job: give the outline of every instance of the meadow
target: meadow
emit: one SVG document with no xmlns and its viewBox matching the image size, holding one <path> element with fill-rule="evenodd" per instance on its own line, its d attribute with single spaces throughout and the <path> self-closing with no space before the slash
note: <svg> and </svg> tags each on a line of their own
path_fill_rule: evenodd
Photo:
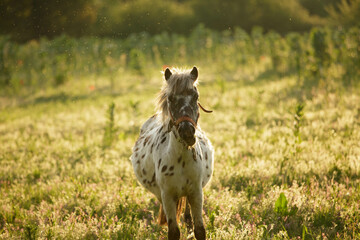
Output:
<svg viewBox="0 0 360 240">
<path fill-rule="evenodd" d="M 290 33 L 283 36 L 273 32 L 263 33 L 260 28 L 254 28 L 250 34 L 240 29 L 218 32 L 207 29 L 200 25 L 188 36 L 165 33 L 153 36 L 143 33 L 130 36 L 124 39 L 58 37 L 52 40 L 42 39 L 22 44 L 13 43 L 6 35 L 0 38 L 0 239 L 166 239 L 168 228 L 159 226 L 156 222 L 159 206 L 158 201 L 137 182 L 129 158 L 142 123 L 153 114 L 156 95 L 163 82 L 162 71 L 165 66 L 191 67 L 195 65 L 199 68 L 200 103 L 214 113 L 200 115 L 200 125 L 215 146 L 215 166 L 212 180 L 204 191 L 204 219 L 208 239 L 360 239 L 360 29 L 314 29 L 307 33 Z M 185 223 L 180 228 L 183 240 L 187 237 Z"/>
</svg>

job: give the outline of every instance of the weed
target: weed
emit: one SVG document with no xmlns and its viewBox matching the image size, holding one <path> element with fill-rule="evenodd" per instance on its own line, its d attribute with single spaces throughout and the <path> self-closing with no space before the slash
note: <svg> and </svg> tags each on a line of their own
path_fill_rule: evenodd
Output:
<svg viewBox="0 0 360 240">
<path fill-rule="evenodd" d="M 107 121 L 104 129 L 103 142 L 103 148 L 109 148 L 113 143 L 116 137 L 117 128 L 115 127 L 114 120 L 114 114 L 115 102 L 114 104 L 113 102 L 109 104 L 106 114 Z"/>
<path fill-rule="evenodd" d="M 281 215 L 286 216 L 288 214 L 288 210 L 287 205 L 288 202 L 284 194 L 285 193 L 281 193 L 278 199 L 276 200 L 275 205 L 274 211 L 280 214 Z"/>
<path fill-rule="evenodd" d="M 301 143 L 301 134 L 300 130 L 303 123 L 304 111 L 305 104 L 303 103 L 298 103 L 295 108 L 294 121 L 293 125 L 294 129 L 293 130 L 294 136 L 296 139 L 296 141 L 294 141 L 298 144 Z"/>
</svg>

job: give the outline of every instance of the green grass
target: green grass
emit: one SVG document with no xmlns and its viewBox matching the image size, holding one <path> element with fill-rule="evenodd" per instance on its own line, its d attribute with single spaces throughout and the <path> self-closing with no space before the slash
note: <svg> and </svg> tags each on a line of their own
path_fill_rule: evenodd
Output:
<svg viewBox="0 0 360 240">
<path fill-rule="evenodd" d="M 345 66 L 334 62 L 328 69 L 323 66 L 314 69 L 305 64 L 298 72 L 279 72 L 281 61 L 275 67 L 271 56 L 265 55 L 256 60 L 253 54 L 250 63 L 228 65 L 233 59 L 232 45 L 224 49 L 223 58 L 209 60 L 206 53 L 199 59 L 182 59 L 187 66 L 197 65 L 200 70 L 200 101 L 204 107 L 215 111 L 211 114 L 201 114 L 200 121 L 202 129 L 206 131 L 215 148 L 215 167 L 212 181 L 204 190 L 204 217 L 208 239 L 360 239 L 360 91 L 355 77 L 347 84 L 342 80 Z M 152 62 L 101 74 L 91 72 L 67 75 L 73 78 L 50 87 L 33 85 L 19 85 L 19 89 L 0 96 L 0 239 L 166 239 L 168 229 L 155 224 L 160 205 L 153 196 L 137 183 L 129 158 L 142 123 L 154 113 L 154 101 L 162 83 L 161 69 L 163 62 L 159 64 Z M 186 236 L 186 226 L 182 223 L 180 229 L 184 240 Z M 354 74 L 359 72 L 354 69 L 347 74 Z M 218 48 L 224 45 L 214 45 Z"/>
<path fill-rule="evenodd" d="M 204 77 L 200 86 L 202 104 L 215 110 L 212 115 L 202 114 L 200 121 L 203 129 L 207 132 L 215 148 L 215 168 L 212 182 L 205 190 L 204 216 L 208 238 L 213 239 L 234 239 L 301 238 L 308 239 L 325 238 L 352 239 L 360 237 L 360 215 L 359 211 L 360 193 L 360 151 L 359 92 L 355 89 L 299 88 L 295 77 L 273 78 L 251 82 L 235 79 L 221 84 L 217 81 L 210 81 Z M 95 89 L 88 93 L 86 80 L 77 94 L 65 88 L 62 92 L 48 91 L 20 100 L 13 97 L 5 98 L 9 102 L 16 102 L 1 110 L 0 175 L 0 238 L 79 238 L 157 239 L 166 237 L 166 228 L 159 227 L 155 220 L 160 203 L 137 182 L 128 159 L 141 124 L 153 113 L 153 102 L 161 83 L 160 73 L 149 78 L 149 82 L 126 81 L 118 82 L 118 88 L 105 91 Z M 109 124 L 109 116 L 112 102 L 114 102 L 112 134 L 112 144 L 104 148 L 104 141 Z M 287 202 L 286 206 L 276 208 L 276 203 L 282 192 Z M 304 103 L 303 116 L 299 117 L 299 98 Z M 181 225 L 181 234 L 186 235 L 185 225 Z M 207 75 L 204 69 L 200 74 Z"/>
</svg>

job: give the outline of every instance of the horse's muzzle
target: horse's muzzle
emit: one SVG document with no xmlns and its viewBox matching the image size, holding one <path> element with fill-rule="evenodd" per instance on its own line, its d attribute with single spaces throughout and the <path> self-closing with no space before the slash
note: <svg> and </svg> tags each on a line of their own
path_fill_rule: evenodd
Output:
<svg viewBox="0 0 360 240">
<path fill-rule="evenodd" d="M 178 131 L 181 138 L 185 141 L 188 146 L 192 146 L 194 145 L 196 141 L 195 136 L 195 128 L 192 123 L 191 123 L 187 121 L 183 121 L 185 122 L 181 122 L 179 125 Z"/>
</svg>

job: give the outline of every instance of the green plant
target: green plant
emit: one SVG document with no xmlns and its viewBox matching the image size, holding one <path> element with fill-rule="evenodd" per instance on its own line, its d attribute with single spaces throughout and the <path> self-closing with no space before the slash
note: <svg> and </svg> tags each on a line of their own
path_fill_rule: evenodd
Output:
<svg viewBox="0 0 360 240">
<path fill-rule="evenodd" d="M 304 42 L 301 35 L 298 33 L 289 33 L 286 37 L 288 43 L 290 48 L 291 53 L 289 54 L 290 60 L 289 66 L 290 70 L 294 69 L 298 77 L 298 81 L 302 80 L 301 79 L 303 68 L 302 58 L 304 49 Z"/>
<path fill-rule="evenodd" d="M 143 74 L 144 72 L 143 67 L 145 62 L 145 58 L 143 53 L 139 50 L 135 49 L 131 49 L 130 52 L 129 61 L 128 65 L 130 69 L 134 70 L 135 72 L 139 74 Z"/>
<path fill-rule="evenodd" d="M 115 127 L 114 120 L 114 113 L 115 103 L 113 102 L 109 104 L 106 114 L 107 121 L 104 129 L 103 142 L 103 148 L 109 148 L 113 143 L 116 138 L 116 136 L 117 128 Z"/>
<path fill-rule="evenodd" d="M 296 139 L 295 143 L 300 143 L 301 141 L 301 127 L 303 122 L 304 114 L 304 110 L 305 104 L 303 103 L 298 103 L 295 108 L 294 121 L 293 125 L 294 129 L 293 128 L 293 133 Z"/>
<path fill-rule="evenodd" d="M 281 193 L 275 203 L 274 211 L 279 214 L 283 216 L 289 215 L 288 214 L 288 206 L 287 208 L 288 201 L 284 193 Z"/>
<path fill-rule="evenodd" d="M 331 61 L 331 57 L 329 51 L 329 44 L 330 44 L 327 31 L 324 29 L 316 28 L 311 31 L 310 36 L 312 48 L 312 53 L 315 60 L 315 62 L 313 66 L 313 73 L 315 77 L 320 77 L 320 78 L 324 77 L 324 74 L 326 70 L 330 65 Z"/>
</svg>

